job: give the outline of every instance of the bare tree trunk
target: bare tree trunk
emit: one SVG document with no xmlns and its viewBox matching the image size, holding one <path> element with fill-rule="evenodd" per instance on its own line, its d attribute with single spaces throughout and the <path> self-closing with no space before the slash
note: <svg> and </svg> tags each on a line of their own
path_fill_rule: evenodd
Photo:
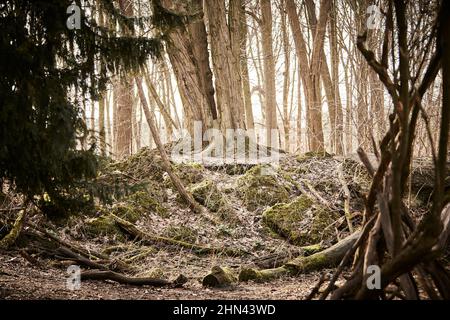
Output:
<svg viewBox="0 0 450 320">
<path fill-rule="evenodd" d="M 338 19 L 336 6 L 338 1 L 334 0 L 333 3 L 331 12 L 332 16 L 330 23 L 330 38 L 331 54 L 332 76 L 332 86 L 335 110 L 335 115 L 334 119 L 330 119 L 334 124 L 335 133 L 333 142 L 334 146 L 334 151 L 339 155 L 343 154 L 344 137 L 343 136 L 343 114 L 339 86 L 339 54 L 337 36 L 337 19 Z"/>
<path fill-rule="evenodd" d="M 197 73 L 197 68 L 193 56 L 191 41 L 189 35 L 185 29 L 180 27 L 170 33 L 169 36 L 170 40 L 167 45 L 167 52 L 178 84 L 178 88 L 185 112 L 185 121 L 189 132 L 193 134 L 193 121 L 202 121 L 203 126 L 203 131 L 212 126 L 212 118 L 205 113 L 207 102 L 202 90 Z"/>
<path fill-rule="evenodd" d="M 310 81 L 312 84 L 311 108 L 310 113 L 312 138 L 311 145 L 311 150 L 317 152 L 324 151 L 324 141 L 322 125 L 322 108 L 320 86 L 320 69 L 325 57 L 322 55 L 326 28 L 326 24 L 328 19 L 328 14 L 331 6 L 331 2 L 327 0 L 321 0 L 319 19 L 316 28 L 310 66 Z"/>
<path fill-rule="evenodd" d="M 329 1 L 322 0 L 321 5 L 319 20 L 315 28 L 315 32 L 313 42 L 313 48 L 310 60 L 308 57 L 306 44 L 302 33 L 298 16 L 296 11 L 295 2 L 292 0 L 286 0 L 286 6 L 288 15 L 294 38 L 294 42 L 300 69 L 306 100 L 307 126 L 309 147 L 311 151 L 318 152 L 324 151 L 324 141 L 322 125 L 322 109 L 320 83 L 320 75 L 324 57 L 322 56 L 323 51 L 324 39 L 328 14 L 331 4 Z"/>
<path fill-rule="evenodd" d="M 302 142 L 302 105 L 301 84 L 301 78 L 300 69 L 298 72 L 297 94 L 297 142 L 297 150 L 301 152 Z"/>
<path fill-rule="evenodd" d="M 192 46 L 193 56 L 197 66 L 197 75 L 199 79 L 200 86 L 207 102 L 207 108 L 204 112 L 208 114 L 208 118 L 211 117 L 214 123 L 213 126 L 215 126 L 218 119 L 217 109 L 214 96 L 215 92 L 213 84 L 212 73 L 209 62 L 208 42 L 205 24 L 203 19 L 188 24 L 188 32 L 189 30 Z M 194 0 L 194 5 L 203 11 L 203 0 Z"/>
<path fill-rule="evenodd" d="M 290 53 L 289 40 L 287 31 L 286 20 L 286 15 L 284 5 L 284 1 L 281 1 L 280 11 L 281 19 L 281 28 L 283 45 L 284 57 L 284 66 L 283 93 L 283 126 L 284 132 L 285 150 L 289 152 L 290 140 L 290 115 L 288 111 L 289 88 L 290 86 Z"/>
<path fill-rule="evenodd" d="M 160 138 L 157 128 L 155 124 L 154 116 L 151 112 L 148 105 L 143 89 L 141 80 L 136 78 L 135 80 L 138 89 L 138 93 L 140 98 L 142 107 L 148 123 L 151 133 L 162 159 L 162 164 L 164 169 L 168 174 L 172 182 L 182 198 L 184 199 L 193 211 L 200 213 L 203 211 L 202 207 L 196 202 L 192 195 L 187 192 L 181 181 L 177 175 L 173 171 L 171 167 L 170 161 L 165 150 Z"/>
<path fill-rule="evenodd" d="M 99 132 L 100 152 L 102 156 L 106 156 L 106 144 L 105 123 L 105 97 L 101 96 L 99 100 Z"/>
<path fill-rule="evenodd" d="M 241 36 L 240 43 L 240 68 L 242 79 L 243 92 L 244 98 L 245 110 L 246 128 L 249 130 L 254 128 L 254 118 L 252 104 L 250 86 L 248 65 L 247 44 L 248 31 L 246 15 L 245 14 L 245 4 L 240 0 L 239 0 L 240 6 L 240 32 Z"/>
<path fill-rule="evenodd" d="M 221 124 L 222 128 L 245 128 L 243 118 L 239 116 L 243 113 L 244 107 L 244 103 L 239 75 L 239 70 L 236 70 L 238 63 L 232 53 L 232 46 L 229 34 L 229 31 L 226 19 L 225 4 L 224 0 L 210 0 L 205 2 L 205 9 L 210 31 L 211 47 L 212 58 L 214 69 L 217 102 L 220 107 L 219 109 L 221 116 Z M 239 43 L 235 45 L 239 46 Z"/>
<path fill-rule="evenodd" d="M 264 77 L 265 81 L 264 83 L 266 103 L 265 105 L 266 117 L 265 121 L 266 127 L 266 142 L 269 147 L 275 142 L 271 140 L 272 134 L 271 129 L 277 129 L 276 100 L 275 93 L 276 95 L 275 84 L 275 67 L 272 44 L 272 23 L 271 0 L 260 1 L 262 20 L 261 28 L 262 30 L 262 44 L 264 68 Z"/>
<path fill-rule="evenodd" d="M 352 143 L 353 145 L 352 136 L 352 116 L 353 100 L 353 96 L 351 86 L 353 73 L 351 69 L 353 68 L 347 64 L 344 66 L 345 70 L 344 74 L 345 76 L 346 98 L 346 115 L 345 119 L 346 149 L 346 154 L 350 154 L 352 151 Z"/>
<path fill-rule="evenodd" d="M 132 80 L 129 76 L 125 76 L 118 82 L 117 93 L 117 122 L 115 136 L 116 134 L 116 147 L 117 152 L 116 156 L 120 158 L 130 155 L 132 151 L 132 119 L 133 87 Z M 133 14 L 132 0 L 119 0 L 120 11 L 127 17 L 131 17 Z"/>
</svg>

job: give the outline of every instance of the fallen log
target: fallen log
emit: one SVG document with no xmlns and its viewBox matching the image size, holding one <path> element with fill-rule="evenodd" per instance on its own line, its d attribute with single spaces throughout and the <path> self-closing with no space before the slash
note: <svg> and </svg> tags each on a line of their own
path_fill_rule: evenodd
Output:
<svg viewBox="0 0 450 320">
<path fill-rule="evenodd" d="M 204 277 L 202 282 L 203 286 L 208 287 L 226 287 L 231 285 L 237 282 L 237 278 L 233 271 L 226 267 L 214 266 L 209 274 Z"/>
<path fill-rule="evenodd" d="M 270 254 L 254 259 L 253 262 L 256 266 L 262 269 L 267 269 L 280 267 L 295 257 L 300 255 L 304 256 L 308 256 L 324 249 L 320 244 L 313 245 L 301 247 L 295 250 L 284 250 L 276 253 Z"/>
<path fill-rule="evenodd" d="M 149 244 L 160 243 L 168 245 L 171 245 L 188 249 L 197 254 L 223 254 L 229 256 L 238 256 L 243 255 L 249 253 L 239 249 L 221 248 L 212 247 L 194 244 L 161 236 L 157 236 L 148 234 L 140 230 L 133 224 L 113 214 L 111 214 L 119 227 L 126 232 L 135 238 L 141 240 L 145 244 Z"/>
<path fill-rule="evenodd" d="M 162 287 L 166 286 L 171 287 L 180 287 L 187 282 L 187 278 L 182 275 L 178 276 L 175 280 L 171 281 L 163 279 L 154 278 L 148 277 L 130 277 L 113 271 L 91 270 L 88 270 L 81 272 L 81 280 L 109 280 L 117 282 L 121 284 L 126 284 L 140 286 L 146 285 L 158 287 Z"/>
<path fill-rule="evenodd" d="M 357 240 L 360 235 L 360 232 L 356 232 L 330 247 L 324 250 L 308 256 L 300 256 L 286 263 L 280 267 L 260 270 L 251 268 L 243 268 L 239 275 L 239 281 L 243 282 L 252 280 L 260 282 L 268 281 L 286 275 L 290 275 L 294 276 L 299 274 L 321 269 L 333 267 L 338 265 L 346 253 L 353 245 Z"/>
</svg>

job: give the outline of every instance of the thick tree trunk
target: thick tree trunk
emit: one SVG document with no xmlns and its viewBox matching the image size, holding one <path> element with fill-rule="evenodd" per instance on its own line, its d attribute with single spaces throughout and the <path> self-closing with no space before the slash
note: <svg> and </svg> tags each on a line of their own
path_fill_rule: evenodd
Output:
<svg viewBox="0 0 450 320">
<path fill-rule="evenodd" d="M 239 70 L 236 70 L 238 65 L 232 52 L 232 46 L 226 19 L 225 4 L 224 0 L 210 0 L 205 2 L 205 9 L 210 31 L 211 48 L 212 58 L 214 69 L 216 94 L 219 112 L 221 116 L 221 126 L 223 129 L 230 128 L 234 129 L 239 128 L 245 128 L 242 115 L 244 110 L 244 103 L 239 75 Z"/>
<path fill-rule="evenodd" d="M 208 42 L 205 24 L 203 18 L 188 25 L 188 31 L 189 31 L 192 44 L 193 57 L 197 67 L 197 74 L 202 91 L 206 99 L 207 104 L 207 108 L 204 112 L 208 114 L 208 117 L 211 117 L 214 122 L 214 127 L 218 119 L 217 109 L 214 96 L 215 92 L 213 84 L 212 73 L 209 62 Z M 193 5 L 200 9 L 199 10 L 203 11 L 203 0 L 195 0 Z"/>
<path fill-rule="evenodd" d="M 193 121 L 201 121 L 203 131 L 212 126 L 212 118 L 205 112 L 207 104 L 206 98 L 204 96 L 197 72 L 197 67 L 193 57 L 192 45 L 189 35 L 185 29 L 180 27 L 170 33 L 169 36 L 170 40 L 167 45 L 167 53 L 169 57 L 175 77 L 177 81 L 178 88 L 185 112 L 185 121 L 188 131 L 193 135 Z"/>
<path fill-rule="evenodd" d="M 333 125 L 335 132 L 332 142 L 334 145 L 333 149 L 338 155 L 342 155 L 344 150 L 343 145 L 344 145 L 343 128 L 343 115 L 342 106 L 339 87 L 339 55 L 337 36 L 337 18 L 338 20 L 337 11 L 337 1 L 333 1 L 332 8 L 332 15 L 330 23 L 330 37 L 331 53 L 332 75 L 332 86 L 335 109 L 335 117 L 329 120 L 333 123 Z"/>
<path fill-rule="evenodd" d="M 324 58 L 323 54 L 323 49 L 325 37 L 326 26 L 328 18 L 328 14 L 331 6 L 331 2 L 327 0 L 321 0 L 319 19 L 315 31 L 313 48 L 311 56 L 310 69 L 310 81 L 312 85 L 312 92 L 310 113 L 311 125 L 311 132 L 312 136 L 310 150 L 316 152 L 320 152 L 325 150 L 322 123 L 322 109 L 320 83 L 320 72 Z"/>
<path fill-rule="evenodd" d="M 116 107 L 117 113 L 117 125 L 115 126 L 116 146 L 116 157 L 121 158 L 131 155 L 132 149 L 132 122 L 133 84 L 132 78 L 126 75 L 117 83 L 117 103 Z M 121 13 L 130 18 L 133 14 L 132 0 L 120 0 L 119 3 Z"/>
<path fill-rule="evenodd" d="M 130 78 L 126 76 L 117 82 L 117 99 L 116 106 L 117 116 L 116 118 L 117 122 L 115 126 L 116 152 L 115 157 L 122 158 L 131 155 L 132 133 L 132 111 L 133 95 L 132 97 L 133 88 L 132 83 L 130 83 Z"/>
</svg>

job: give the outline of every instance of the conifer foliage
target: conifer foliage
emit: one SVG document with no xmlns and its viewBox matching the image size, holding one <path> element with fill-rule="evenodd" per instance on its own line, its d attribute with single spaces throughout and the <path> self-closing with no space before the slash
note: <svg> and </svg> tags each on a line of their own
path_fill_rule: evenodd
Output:
<svg viewBox="0 0 450 320">
<path fill-rule="evenodd" d="M 73 2 L 81 9 L 79 29 L 69 29 L 66 24 L 68 17 L 67 8 L 72 5 L 72 1 L 52 0 L 7 0 L 0 3 L 0 182 L 6 181 L 28 196 L 32 196 L 46 192 L 52 197 L 61 196 L 77 183 L 95 177 L 96 171 L 95 142 L 86 143 L 87 129 L 82 116 L 81 107 L 86 99 L 96 99 L 111 75 L 137 70 L 150 57 L 159 56 L 161 42 L 157 39 L 130 37 L 119 31 L 133 29 L 140 22 L 121 15 L 114 2 L 110 0 Z M 95 16 L 102 13 L 111 28 L 101 27 L 96 23 Z"/>
</svg>

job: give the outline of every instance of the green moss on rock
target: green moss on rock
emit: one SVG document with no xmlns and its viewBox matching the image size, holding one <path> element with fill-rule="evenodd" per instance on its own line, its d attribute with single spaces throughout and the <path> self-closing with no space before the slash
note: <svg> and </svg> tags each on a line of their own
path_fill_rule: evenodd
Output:
<svg viewBox="0 0 450 320">
<path fill-rule="evenodd" d="M 91 218 L 85 221 L 84 230 L 86 235 L 90 237 L 94 237 L 107 236 L 111 238 L 116 240 L 121 241 L 125 240 L 125 238 L 119 227 L 116 224 L 112 216 L 106 214 L 95 218 Z"/>
<path fill-rule="evenodd" d="M 263 222 L 272 230 L 292 243 L 303 246 L 308 245 L 315 244 L 323 240 L 327 242 L 334 240 L 334 229 L 328 228 L 339 216 L 337 213 L 330 211 L 319 205 L 314 203 L 304 195 L 298 197 L 289 203 L 278 204 L 266 210 L 263 214 Z"/>
<path fill-rule="evenodd" d="M 238 192 L 242 198 L 243 201 L 248 210 L 253 211 L 260 207 L 264 207 L 287 201 L 289 197 L 289 191 L 292 187 L 269 165 L 257 165 L 249 170 L 242 177 L 238 179 Z"/>
</svg>

